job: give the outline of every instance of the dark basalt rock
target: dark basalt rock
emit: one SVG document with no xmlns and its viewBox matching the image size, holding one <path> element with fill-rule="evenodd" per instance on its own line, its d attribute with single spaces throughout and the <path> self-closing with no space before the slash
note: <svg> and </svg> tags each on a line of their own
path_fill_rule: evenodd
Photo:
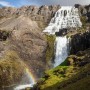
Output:
<svg viewBox="0 0 90 90">
<path fill-rule="evenodd" d="M 79 33 L 71 37 L 72 38 L 71 41 L 71 54 L 75 54 L 79 51 L 82 51 L 86 49 L 90 48 L 90 31 L 88 32 L 86 32 L 82 34 L 79 34 Z"/>
<path fill-rule="evenodd" d="M 67 34 L 68 30 L 69 29 L 61 29 L 60 31 L 55 33 L 57 37 L 58 36 L 65 36 Z"/>
<path fill-rule="evenodd" d="M 0 31 L 0 41 L 6 41 L 7 39 L 8 38 L 9 38 L 11 32 L 5 31 Z"/>
</svg>

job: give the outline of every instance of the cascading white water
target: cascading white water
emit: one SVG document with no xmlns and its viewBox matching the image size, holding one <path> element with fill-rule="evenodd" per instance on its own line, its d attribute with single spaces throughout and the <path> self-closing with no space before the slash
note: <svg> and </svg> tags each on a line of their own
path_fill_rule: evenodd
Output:
<svg viewBox="0 0 90 90">
<path fill-rule="evenodd" d="M 62 6 L 56 13 L 55 15 L 51 20 L 48 26 L 49 27 L 46 27 L 44 31 L 42 32 L 47 33 L 50 35 L 50 34 L 54 35 L 57 31 L 57 33 L 61 31 L 59 30 L 63 30 L 69 28 L 77 28 L 82 26 L 82 23 L 81 23 L 78 11 L 78 9 L 74 7 L 70 6 Z M 54 67 L 55 67 L 61 64 L 67 57 L 69 52 L 68 47 L 69 49 L 68 45 L 69 41 L 66 37 L 67 36 L 62 37 L 58 36 L 60 37 L 56 37 L 55 44 L 55 58 L 54 62 L 55 60 Z"/>
<path fill-rule="evenodd" d="M 54 66 L 55 67 L 61 64 L 68 56 L 69 48 L 69 44 L 68 46 L 69 42 L 69 41 L 66 36 L 62 37 L 56 37 L 55 44 L 55 58 L 54 63 L 55 61 Z"/>
<path fill-rule="evenodd" d="M 52 34 L 53 34 L 54 36 L 55 32 L 59 32 L 61 30 L 59 29 L 68 28 L 75 28 L 83 26 L 82 25 L 81 21 L 80 20 L 79 14 L 78 13 L 78 9 L 74 7 L 70 6 L 62 6 L 56 13 L 55 15 L 51 20 L 48 26 L 48 28 L 47 26 L 43 32 L 45 33 Z"/>
</svg>

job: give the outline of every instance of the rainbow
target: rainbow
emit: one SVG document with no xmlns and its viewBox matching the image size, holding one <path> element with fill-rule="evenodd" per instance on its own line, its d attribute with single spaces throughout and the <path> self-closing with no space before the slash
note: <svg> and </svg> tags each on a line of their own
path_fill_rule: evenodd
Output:
<svg viewBox="0 0 90 90">
<path fill-rule="evenodd" d="M 25 72 L 28 76 L 31 81 L 31 83 L 29 84 L 19 85 L 14 88 L 14 90 L 20 90 L 24 89 L 28 87 L 33 87 L 33 85 L 37 83 L 36 82 L 35 76 L 31 71 L 27 65 L 23 62 L 22 62 L 25 68 Z"/>
<path fill-rule="evenodd" d="M 26 69 L 26 72 L 32 80 L 32 83 L 35 84 L 36 82 L 35 76 L 33 75 L 29 68 L 26 67 L 25 71 Z"/>
<path fill-rule="evenodd" d="M 34 73 L 33 72 L 25 62 L 21 61 L 21 62 L 23 66 L 24 67 L 25 67 L 26 74 L 30 75 L 29 76 L 32 80 L 35 85 L 36 81 L 36 77 Z"/>
</svg>

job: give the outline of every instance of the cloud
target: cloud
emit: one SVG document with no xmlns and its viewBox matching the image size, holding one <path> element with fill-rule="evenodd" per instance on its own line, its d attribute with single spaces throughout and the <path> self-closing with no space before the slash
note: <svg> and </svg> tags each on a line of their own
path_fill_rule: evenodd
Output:
<svg viewBox="0 0 90 90">
<path fill-rule="evenodd" d="M 0 3 L 3 7 L 4 6 L 10 7 L 8 6 L 13 7 L 13 5 L 12 5 L 8 2 L 4 1 L 0 1 Z"/>
<path fill-rule="evenodd" d="M 55 5 L 68 6 L 73 6 L 75 4 L 87 5 L 90 4 L 90 0 L 0 0 L 0 4 L 3 6 L 7 6 L 16 7 L 20 7 L 24 5 L 40 5 L 38 6 L 45 5 Z"/>
<path fill-rule="evenodd" d="M 70 5 L 71 6 L 75 4 L 82 4 L 83 5 L 90 4 L 90 0 L 26 0 L 32 3 L 33 1 L 35 4 L 42 5 L 56 5 L 59 4 L 57 5 L 69 6 Z"/>
</svg>

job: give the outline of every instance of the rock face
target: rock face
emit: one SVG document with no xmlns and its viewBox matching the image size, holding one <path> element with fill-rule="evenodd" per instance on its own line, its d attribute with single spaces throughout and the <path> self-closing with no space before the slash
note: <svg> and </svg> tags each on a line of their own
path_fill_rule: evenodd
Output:
<svg viewBox="0 0 90 90">
<path fill-rule="evenodd" d="M 82 51 L 88 48 L 90 48 L 90 31 L 88 32 L 86 32 L 82 34 L 79 34 L 79 33 L 71 37 L 72 38 L 71 41 L 71 54 L 75 54 L 79 51 Z"/>
<path fill-rule="evenodd" d="M 76 3 L 75 7 L 78 8 L 80 16 L 86 16 L 88 20 L 89 23 L 90 21 L 90 5 L 86 5 L 84 6 L 77 4 Z"/>
<path fill-rule="evenodd" d="M 90 12 L 89 7 L 90 9 L 90 5 L 86 5 L 84 6 L 77 4 L 75 4 L 75 7 L 79 9 L 80 16 L 81 15 L 83 15 L 87 13 L 88 12 Z"/>
</svg>

